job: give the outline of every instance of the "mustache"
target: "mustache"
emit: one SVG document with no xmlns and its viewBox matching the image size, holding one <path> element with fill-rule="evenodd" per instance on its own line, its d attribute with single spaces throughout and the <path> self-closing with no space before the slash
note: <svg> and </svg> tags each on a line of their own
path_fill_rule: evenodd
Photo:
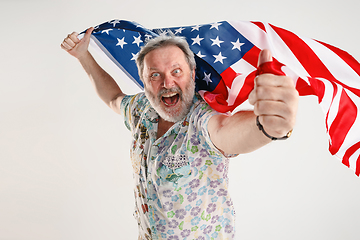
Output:
<svg viewBox="0 0 360 240">
<path fill-rule="evenodd" d="M 181 87 L 176 86 L 169 89 L 166 89 L 164 88 L 159 91 L 158 96 L 157 94 L 158 99 L 161 99 L 161 96 L 164 94 L 171 93 L 175 93 L 179 94 L 181 101 L 183 98 L 183 91 L 179 88 Z"/>
</svg>

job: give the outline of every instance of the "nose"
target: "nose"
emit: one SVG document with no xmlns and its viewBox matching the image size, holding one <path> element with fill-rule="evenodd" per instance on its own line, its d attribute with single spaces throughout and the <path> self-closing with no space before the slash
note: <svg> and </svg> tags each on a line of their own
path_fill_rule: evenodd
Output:
<svg viewBox="0 0 360 240">
<path fill-rule="evenodd" d="M 175 82 L 173 76 L 172 76 L 168 74 L 164 76 L 164 80 L 163 85 L 164 83 L 164 88 L 169 89 L 170 89 L 175 86 Z"/>
</svg>

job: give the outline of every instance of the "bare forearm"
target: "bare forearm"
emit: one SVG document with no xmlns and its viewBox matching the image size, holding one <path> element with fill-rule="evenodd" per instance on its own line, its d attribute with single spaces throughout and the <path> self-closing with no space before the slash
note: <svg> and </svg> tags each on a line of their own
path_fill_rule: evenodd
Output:
<svg viewBox="0 0 360 240">
<path fill-rule="evenodd" d="M 211 139 L 218 148 L 227 153 L 233 153 L 237 154 L 251 152 L 269 143 L 274 138 L 287 138 L 295 124 L 298 100 L 299 95 L 291 78 L 286 76 L 280 76 L 264 73 L 256 77 L 254 81 L 254 88 L 249 95 L 249 103 L 254 105 L 254 112 L 250 111 L 246 112 L 239 112 L 231 116 L 220 115 L 212 117 L 209 122 L 208 129 Z M 271 51 L 264 50 L 259 53 L 258 66 L 272 61 Z M 256 117 L 262 126 L 262 130 L 258 129 Z"/>
<path fill-rule="evenodd" d="M 122 99 L 125 95 L 120 89 L 114 79 L 99 66 L 88 50 L 88 46 L 90 41 L 90 37 L 92 32 L 94 28 L 90 27 L 86 32 L 84 36 L 80 41 L 78 38 L 78 33 L 74 32 L 68 35 L 63 41 L 61 45 L 61 48 L 68 52 L 71 55 L 78 59 L 81 64 L 88 75 L 96 91 L 101 99 L 112 109 L 116 112 L 120 114 L 120 104 Z"/>
<path fill-rule="evenodd" d="M 255 114 L 251 111 L 242 111 L 230 116 L 220 115 L 214 116 L 214 122 L 221 123 L 220 125 L 217 125 L 216 129 L 209 131 L 211 135 L 210 136 L 212 140 L 216 147 L 228 154 L 239 154 L 248 153 L 253 151 L 271 142 L 271 140 L 264 135 L 258 128 L 256 125 L 256 118 Z M 211 121 L 208 126 L 211 127 Z"/>
<path fill-rule="evenodd" d="M 121 90 L 118 85 L 112 77 L 100 67 L 88 51 L 84 56 L 78 59 L 84 69 L 88 75 L 97 93 L 102 100 L 111 108 L 111 102 L 117 97 L 123 94 Z"/>
</svg>

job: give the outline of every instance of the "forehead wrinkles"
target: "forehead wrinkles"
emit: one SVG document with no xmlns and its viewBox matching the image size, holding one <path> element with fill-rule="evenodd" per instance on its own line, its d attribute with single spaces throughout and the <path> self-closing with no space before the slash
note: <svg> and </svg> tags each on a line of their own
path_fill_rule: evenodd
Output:
<svg viewBox="0 0 360 240">
<path fill-rule="evenodd" d="M 187 61 L 185 55 L 181 49 L 176 46 L 166 46 L 161 48 L 153 50 L 146 54 L 144 58 L 144 62 L 147 67 L 151 67 L 151 68 L 155 67 L 168 66 L 172 66 L 177 64 L 182 65 L 182 63 L 187 63 Z"/>
<path fill-rule="evenodd" d="M 150 71 L 159 71 L 160 69 L 158 67 L 154 66 L 149 66 L 147 69 Z M 179 68 L 181 67 L 181 65 L 177 63 L 172 65 L 168 68 L 172 69 Z"/>
</svg>

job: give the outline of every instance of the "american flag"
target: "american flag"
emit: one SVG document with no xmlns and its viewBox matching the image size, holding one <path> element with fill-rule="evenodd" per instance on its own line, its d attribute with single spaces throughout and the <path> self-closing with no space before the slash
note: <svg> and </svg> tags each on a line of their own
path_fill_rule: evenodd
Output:
<svg viewBox="0 0 360 240">
<path fill-rule="evenodd" d="M 135 60 L 140 49 L 148 39 L 164 34 L 172 34 L 185 37 L 195 55 L 197 65 L 196 74 L 196 89 L 213 108 L 220 112 L 232 111 L 247 99 L 253 87 L 254 78 L 260 70 L 277 74 L 287 75 L 293 79 L 300 96 L 311 95 L 316 95 L 326 117 L 325 121 L 329 139 L 329 151 L 341 159 L 342 163 L 354 170 L 356 175 L 360 175 L 360 119 L 358 115 L 358 106 L 360 106 L 360 64 L 348 53 L 325 43 L 308 38 L 301 37 L 287 30 L 262 22 L 230 21 L 223 21 L 210 24 L 154 29 L 148 29 L 134 22 L 119 20 L 111 20 L 95 27 L 92 36 L 93 46 L 113 64 L 141 89 L 143 85 L 138 75 Z M 258 70 L 257 65 L 258 55 L 262 49 L 269 49 L 273 55 L 273 62 L 265 65 Z"/>
</svg>

